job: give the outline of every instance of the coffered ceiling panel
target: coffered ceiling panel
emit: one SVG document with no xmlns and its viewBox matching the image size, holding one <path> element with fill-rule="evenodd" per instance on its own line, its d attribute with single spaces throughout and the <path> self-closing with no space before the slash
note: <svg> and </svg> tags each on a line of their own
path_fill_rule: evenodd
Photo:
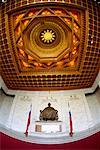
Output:
<svg viewBox="0 0 100 150">
<path fill-rule="evenodd" d="M 4 4 L 0 6 L 1 21 L 0 22 L 1 27 L 0 32 L 0 42 L 1 50 L 0 48 L 1 62 L 1 75 L 9 89 L 35 90 L 48 90 L 77 89 L 82 88 L 91 87 L 94 81 L 99 70 L 100 43 L 99 39 L 100 35 L 99 25 L 100 21 L 99 14 L 99 7 L 97 3 L 93 1 L 92 2 L 88 1 L 88 3 L 84 0 L 69 1 L 69 0 L 63 3 L 48 3 L 50 2 L 35 3 L 35 4 L 31 1 L 27 2 L 26 0 L 22 2 L 16 1 L 11 0 L 8 4 Z"/>
</svg>

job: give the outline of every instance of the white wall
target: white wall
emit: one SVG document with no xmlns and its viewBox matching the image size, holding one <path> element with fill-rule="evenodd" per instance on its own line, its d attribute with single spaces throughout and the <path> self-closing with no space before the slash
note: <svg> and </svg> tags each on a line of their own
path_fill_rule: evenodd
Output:
<svg viewBox="0 0 100 150">
<path fill-rule="evenodd" d="M 91 114 L 94 124 L 100 123 L 100 89 L 98 89 L 96 93 L 91 95 L 86 96 L 86 97 L 88 104 Z"/>
<path fill-rule="evenodd" d="M 13 99 L 15 98 L 9 96 L 5 96 L 2 92 L 1 90 L 0 92 L 0 124 L 3 124 L 4 126 L 8 124 L 7 123 L 11 109 L 13 103 Z"/>
<path fill-rule="evenodd" d="M 65 123 L 66 131 L 67 132 L 63 134 L 69 134 L 69 124 L 68 103 L 69 101 L 73 124 L 74 133 L 76 134 L 81 131 L 87 131 L 88 128 L 90 132 L 91 127 L 93 127 L 99 124 L 100 122 L 100 88 L 95 94 L 84 97 L 86 96 L 83 93 L 71 94 L 66 93 L 66 91 L 58 92 L 33 92 L 33 94 L 24 94 L 24 95 L 20 93 L 15 96 L 15 98 L 7 96 L 5 96 L 0 90 L 0 124 L 13 130 L 14 131 L 18 131 L 24 133 L 26 129 L 27 121 L 30 108 L 30 104 L 32 104 L 32 110 L 31 123 L 29 129 L 29 134 L 33 136 L 33 135 L 37 136 L 35 132 L 34 134 L 34 125 L 35 121 L 39 120 L 39 113 L 40 109 L 42 110 L 46 107 L 49 101 L 53 107 L 58 110 L 59 114 L 59 120 L 63 121 Z M 41 135 L 39 134 L 39 136 L 43 136 Z"/>
<path fill-rule="evenodd" d="M 20 132 L 25 132 L 27 121 L 29 110 L 30 109 L 31 97 L 25 96 L 27 97 L 23 96 L 20 96 L 20 99 L 19 96 L 16 96 L 13 102 L 13 105 L 12 105 L 8 121 L 7 126 L 7 127 Z"/>
<path fill-rule="evenodd" d="M 69 132 L 69 113 L 68 102 L 69 102 L 72 115 L 73 127 L 74 132 L 77 132 L 82 131 L 87 129 L 91 126 L 93 126 L 93 122 L 91 118 L 91 116 L 87 103 L 86 99 L 83 93 L 79 94 L 67 95 L 65 91 L 61 92 L 60 91 L 58 92 L 50 92 L 52 93 L 46 92 L 33 92 L 33 94 L 27 95 L 24 94 L 24 96 L 19 93 L 15 98 L 12 106 L 8 122 L 7 127 L 8 127 L 14 130 L 22 132 L 25 132 L 26 127 L 27 123 L 28 116 L 30 108 L 31 103 L 32 105 L 32 111 L 31 122 L 29 131 L 32 132 L 34 131 L 34 122 L 38 120 L 39 120 L 40 109 L 41 110 L 43 110 L 48 104 L 50 102 L 52 107 L 53 107 L 58 110 L 59 121 L 63 121 L 65 123 L 66 127 L 66 132 L 70 133 Z"/>
</svg>

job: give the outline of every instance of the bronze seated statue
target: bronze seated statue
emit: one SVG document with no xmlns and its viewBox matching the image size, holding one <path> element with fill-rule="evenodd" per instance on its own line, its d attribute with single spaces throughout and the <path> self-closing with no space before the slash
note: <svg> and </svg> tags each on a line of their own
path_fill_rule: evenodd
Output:
<svg viewBox="0 0 100 150">
<path fill-rule="evenodd" d="M 42 121 L 49 121 L 47 120 L 53 121 L 57 121 L 58 119 L 58 111 L 56 110 L 52 107 L 51 106 L 50 102 L 49 104 L 48 102 L 48 107 L 47 107 L 43 110 L 44 111 L 40 110 L 40 115 L 39 119 Z"/>
</svg>

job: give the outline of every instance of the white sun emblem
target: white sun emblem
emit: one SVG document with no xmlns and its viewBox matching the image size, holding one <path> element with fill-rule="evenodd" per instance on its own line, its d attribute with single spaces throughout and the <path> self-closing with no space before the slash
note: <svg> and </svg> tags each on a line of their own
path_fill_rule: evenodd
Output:
<svg viewBox="0 0 100 150">
<path fill-rule="evenodd" d="M 46 30 L 44 30 L 41 34 L 41 40 L 45 43 L 52 43 L 55 39 L 55 33 L 50 29 L 51 30 L 48 29 Z"/>
</svg>

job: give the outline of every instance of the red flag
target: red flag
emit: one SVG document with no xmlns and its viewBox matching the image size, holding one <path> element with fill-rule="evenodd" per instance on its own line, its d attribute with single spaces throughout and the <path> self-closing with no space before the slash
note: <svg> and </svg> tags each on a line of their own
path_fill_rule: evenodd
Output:
<svg viewBox="0 0 100 150">
<path fill-rule="evenodd" d="M 32 104 L 30 106 L 30 111 L 29 112 L 27 124 L 26 128 L 25 135 L 28 136 L 28 129 L 30 124 L 31 116 Z"/>
<path fill-rule="evenodd" d="M 70 128 L 70 132 L 69 134 L 72 138 L 73 134 L 73 127 L 72 120 L 71 111 L 69 109 L 69 116 Z M 68 107 L 70 107 L 69 104 L 68 102 Z"/>
</svg>

